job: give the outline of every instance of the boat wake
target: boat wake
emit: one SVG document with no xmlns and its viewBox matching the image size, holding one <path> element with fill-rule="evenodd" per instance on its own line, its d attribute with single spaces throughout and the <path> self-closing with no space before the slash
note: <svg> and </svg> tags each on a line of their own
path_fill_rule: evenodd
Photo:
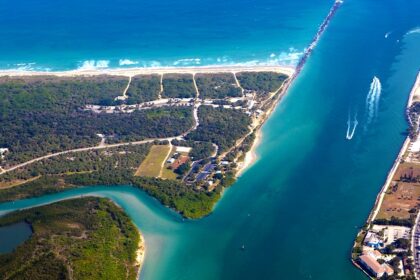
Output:
<svg viewBox="0 0 420 280">
<path fill-rule="evenodd" d="M 379 105 L 379 102 L 381 94 L 382 88 L 380 80 L 375 75 L 370 85 L 370 89 L 366 98 L 366 109 L 367 119 L 365 129 L 367 129 L 367 127 L 373 120 L 373 119 L 377 117 Z"/>
<path fill-rule="evenodd" d="M 351 117 L 349 112 L 347 123 L 347 126 L 346 139 L 351 140 L 353 137 L 355 133 L 357 125 L 358 125 L 357 114 L 357 113 L 355 114 L 354 119 L 355 120 L 351 121 Z"/>
</svg>

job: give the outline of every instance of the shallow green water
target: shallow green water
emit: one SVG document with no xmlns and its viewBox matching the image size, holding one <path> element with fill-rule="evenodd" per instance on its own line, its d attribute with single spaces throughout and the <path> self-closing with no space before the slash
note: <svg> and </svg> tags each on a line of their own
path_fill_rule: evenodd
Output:
<svg viewBox="0 0 420 280">
<path fill-rule="evenodd" d="M 406 123 L 404 119 L 405 104 L 420 64 L 420 37 L 418 33 L 405 34 L 417 25 L 414 8 L 419 5 L 413 1 L 403 1 L 404 5 L 397 5 L 390 1 L 347 1 L 340 10 L 303 71 L 283 101 L 263 128 L 263 140 L 258 150 L 261 159 L 239 179 L 237 183 L 227 191 L 211 216 L 197 221 L 185 221 L 140 191 L 127 187 L 105 187 L 87 188 L 44 197 L 0 205 L 0 214 L 13 209 L 28 207 L 81 195 L 93 194 L 111 198 L 123 207 L 145 235 L 147 251 L 142 278 L 151 279 L 364 279 L 363 274 L 351 265 L 349 259 L 351 246 L 358 229 L 365 221 L 405 136 Z M 367 121 L 366 97 L 374 75 L 380 79 L 382 88 L 377 115 L 369 125 Z M 345 139 L 349 110 L 353 118 L 356 111 L 359 122 L 352 140 Z M 392 32 L 387 38 L 383 35 Z"/>
</svg>

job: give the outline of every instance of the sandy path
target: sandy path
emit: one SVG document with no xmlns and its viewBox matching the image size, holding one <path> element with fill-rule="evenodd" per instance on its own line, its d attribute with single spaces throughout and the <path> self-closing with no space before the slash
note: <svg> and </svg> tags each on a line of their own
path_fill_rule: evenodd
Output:
<svg viewBox="0 0 420 280">
<path fill-rule="evenodd" d="M 161 178 L 162 176 L 164 166 L 170 155 L 172 150 L 173 146 L 170 140 L 169 143 L 169 147 L 168 152 L 163 161 L 161 164 L 160 170 L 159 172 L 159 176 L 157 177 Z"/>
<path fill-rule="evenodd" d="M 238 78 L 237 80 L 236 72 L 232 72 L 233 75 L 237 86 L 241 89 L 242 95 L 243 98 L 244 96 L 244 90 L 240 84 Z"/>
<path fill-rule="evenodd" d="M 130 86 L 132 80 L 132 76 L 129 76 L 129 80 L 127 85 L 123 93 L 123 95 L 125 99 L 128 98 L 127 93 L 128 90 Z"/>
<path fill-rule="evenodd" d="M 159 100 L 162 99 L 163 87 L 163 74 L 161 74 L 160 77 L 160 91 L 158 97 Z"/>
</svg>

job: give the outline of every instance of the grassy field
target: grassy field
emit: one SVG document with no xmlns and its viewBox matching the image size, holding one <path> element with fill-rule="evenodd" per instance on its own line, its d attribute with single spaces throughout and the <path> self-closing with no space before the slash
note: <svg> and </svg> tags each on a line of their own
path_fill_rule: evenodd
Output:
<svg viewBox="0 0 420 280">
<path fill-rule="evenodd" d="M 155 177 L 159 177 L 162 166 L 162 164 L 166 160 L 167 156 L 171 149 L 169 145 L 155 145 L 151 147 L 151 148 L 146 158 L 140 165 L 135 174 L 135 176 Z"/>
<path fill-rule="evenodd" d="M 160 176 L 164 179 L 169 179 L 173 180 L 177 179 L 177 174 L 174 173 L 174 171 L 169 169 L 165 167 L 165 168 L 162 169 L 162 176 Z"/>
<path fill-rule="evenodd" d="M 408 219 L 411 213 L 409 211 L 417 206 L 418 202 L 418 198 L 420 198 L 420 184 L 416 183 L 412 183 L 398 182 L 398 185 L 395 186 L 391 185 L 390 190 L 386 194 L 377 217 L 377 219 L 391 219 L 391 217 L 394 217 L 402 219 Z"/>
<path fill-rule="evenodd" d="M 417 208 L 420 197 L 420 185 L 417 181 L 417 179 L 420 175 L 420 165 L 406 162 L 401 164 L 400 164 L 394 176 L 393 181 L 385 194 L 384 199 L 377 217 L 379 219 L 385 219 L 389 220 L 393 217 L 401 219 L 408 219 L 412 213 L 414 208 Z"/>
</svg>

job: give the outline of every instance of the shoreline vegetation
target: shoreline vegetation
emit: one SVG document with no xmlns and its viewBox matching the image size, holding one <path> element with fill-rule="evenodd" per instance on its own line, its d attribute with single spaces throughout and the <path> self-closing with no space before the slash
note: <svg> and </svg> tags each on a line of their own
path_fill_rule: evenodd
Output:
<svg viewBox="0 0 420 280">
<path fill-rule="evenodd" d="M 68 150 L 58 148 L 64 144 L 57 141 L 57 148 L 46 150 L 47 144 L 39 148 L 38 157 L 31 156 L 34 145 L 14 147 L 8 138 L 3 139 L 0 164 L 0 202 L 33 197 L 86 185 L 131 185 L 138 187 L 187 218 L 200 218 L 211 213 L 224 188 L 231 186 L 240 175 L 258 159 L 255 150 L 261 138 L 260 129 L 284 95 L 293 77 L 294 70 L 290 68 L 274 67 L 195 67 L 190 68 L 171 68 L 119 70 L 99 71 L 89 71 L 57 73 L 35 73 L 21 72 L 0 76 L 0 89 L 5 97 L 6 119 L 8 115 L 14 116 L 8 124 L 27 114 L 40 114 L 45 120 L 45 109 L 51 107 L 49 113 L 62 114 L 64 124 L 68 115 L 80 115 L 81 130 L 77 137 L 82 136 L 85 144 L 80 145 L 76 137 L 74 144 L 66 138 Z M 10 90 L 23 93 L 30 98 L 35 94 L 48 95 L 34 100 L 34 104 L 28 107 L 7 107 L 18 101 L 10 100 Z M 107 125 L 97 129 L 98 119 L 90 125 L 91 140 L 81 134 L 90 118 L 106 118 Z M 149 155 L 149 159 L 159 158 L 159 162 L 150 159 L 148 164 L 140 165 L 148 154 L 155 145 L 169 145 L 169 149 L 152 149 L 166 153 Z M 59 92 L 64 85 L 64 93 L 58 102 L 59 106 L 49 101 L 56 98 L 54 92 Z M 93 104 L 102 102 L 102 91 L 110 100 L 108 104 L 98 106 Z M 136 104 L 128 103 L 133 94 L 144 103 Z M 143 118 L 151 122 L 150 132 L 144 130 Z M 138 119 L 135 126 L 126 126 L 134 116 Z M 83 92 L 83 99 L 88 101 L 79 102 L 79 87 Z M 74 109 L 67 104 L 66 98 L 74 102 Z M 86 81 L 89 87 L 94 87 L 93 96 L 85 85 Z M 38 142 L 51 132 L 44 131 Z M 161 97 L 169 91 L 171 98 Z M 63 113 L 63 107 L 74 111 Z M 130 77 L 124 84 L 122 76 Z M 132 131 L 138 131 L 143 134 L 138 136 Z M 108 76 L 109 72 L 120 76 Z M 182 97 L 188 91 L 188 98 Z M 118 119 L 125 120 L 120 125 Z M 114 168 L 114 176 L 109 176 Z"/>
<path fill-rule="evenodd" d="M 419 72 L 408 99 L 406 114 L 409 125 L 408 134 L 398 154 L 376 199 L 372 209 L 365 224 L 358 233 L 353 245 L 351 260 L 353 264 L 372 279 L 416 279 L 418 272 L 416 268 L 420 262 L 418 253 L 419 233 L 418 223 L 420 215 L 420 205 L 415 202 L 420 199 L 419 171 L 420 143 L 419 135 L 420 105 L 420 72 Z"/>
<path fill-rule="evenodd" d="M 108 199 L 91 197 L 85 197 L 68 200 L 24 210 L 13 212 L 0 217 L 0 227 L 21 222 L 26 222 L 31 226 L 32 235 L 10 253 L 0 254 L 0 279 L 7 279 L 112 279 L 138 279 L 142 265 L 145 251 L 144 242 L 140 232 L 120 207 Z"/>
</svg>

